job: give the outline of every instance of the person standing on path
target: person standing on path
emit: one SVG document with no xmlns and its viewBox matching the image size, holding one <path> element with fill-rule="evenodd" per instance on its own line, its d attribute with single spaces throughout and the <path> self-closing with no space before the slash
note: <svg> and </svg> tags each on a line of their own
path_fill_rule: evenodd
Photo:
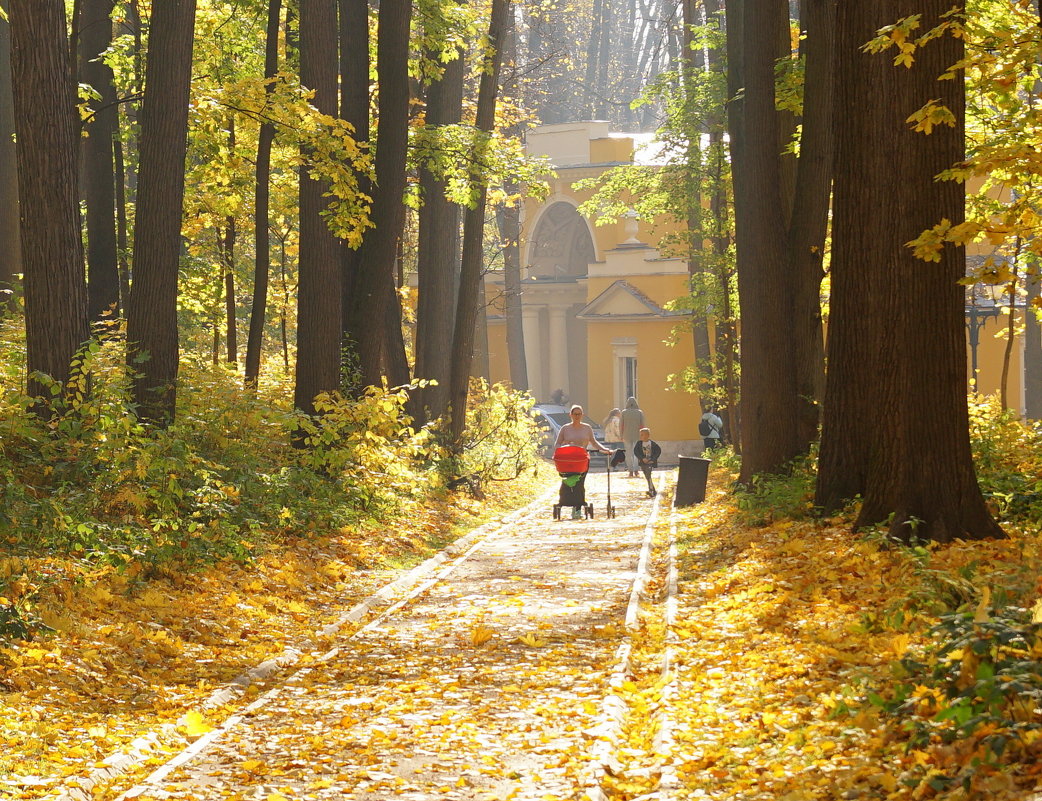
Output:
<svg viewBox="0 0 1042 801">
<path fill-rule="evenodd" d="M 611 450 L 597 441 L 592 426 L 582 421 L 584 412 L 582 406 L 576 404 L 571 407 L 570 412 L 571 422 L 562 426 L 555 442 L 555 450 L 561 446 L 572 445 L 599 451 L 608 456 L 612 454 Z M 581 509 L 585 502 L 585 480 L 589 469 L 581 473 L 573 484 L 567 483 L 574 474 L 566 474 L 569 478 L 563 478 L 559 496 L 560 506 L 573 506 L 572 519 L 580 519 Z"/>
<path fill-rule="evenodd" d="M 651 439 L 651 433 L 649 428 L 645 427 L 640 429 L 640 440 L 634 445 L 634 454 L 646 479 L 648 486 L 648 498 L 657 496 L 657 491 L 652 480 L 652 471 L 657 465 L 658 458 L 661 454 L 661 447 Z"/>
<path fill-rule="evenodd" d="M 604 434 L 605 443 L 612 447 L 617 447 L 622 443 L 621 424 L 621 410 L 617 408 L 613 408 L 603 422 L 602 427 Z"/>
<path fill-rule="evenodd" d="M 629 472 L 629 477 L 637 477 L 639 468 L 634 452 L 634 447 L 639 438 L 640 429 L 645 426 L 644 413 L 639 407 L 635 398 L 632 396 L 627 399 L 626 407 L 621 414 L 621 433 L 627 457 L 627 465 Z"/>
<path fill-rule="evenodd" d="M 723 423 L 722 419 L 717 415 L 715 406 L 711 406 L 702 416 L 699 426 L 699 431 L 703 438 L 704 451 L 708 451 L 722 446 L 721 437 Z"/>
</svg>

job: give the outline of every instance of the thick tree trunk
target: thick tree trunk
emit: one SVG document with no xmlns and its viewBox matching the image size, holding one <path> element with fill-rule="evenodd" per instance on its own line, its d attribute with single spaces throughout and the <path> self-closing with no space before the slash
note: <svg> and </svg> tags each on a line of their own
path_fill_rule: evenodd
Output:
<svg viewBox="0 0 1042 801">
<path fill-rule="evenodd" d="M 15 128 L 11 73 L 11 34 L 9 21 L 0 18 L 0 294 L 0 311 L 9 306 L 14 308 L 13 299 L 17 276 L 22 273 L 20 236 L 17 162 L 14 138 Z"/>
<path fill-rule="evenodd" d="M 415 346 L 417 378 L 436 380 L 438 385 L 426 387 L 418 395 L 414 417 L 418 424 L 444 416 L 448 407 L 453 323 L 455 315 L 455 296 L 460 264 L 460 206 L 445 197 L 446 185 L 425 168 L 420 169 L 420 182 L 423 204 L 419 211 L 419 247 L 417 256 L 418 288 Z M 462 113 L 465 61 L 460 53 L 446 64 L 443 76 L 428 87 L 426 123 L 431 126 L 459 124 Z"/>
<path fill-rule="evenodd" d="M 801 7 L 805 37 L 801 46 L 805 60 L 805 85 L 799 158 L 796 167 L 792 216 L 788 228 L 788 238 L 792 264 L 793 309 L 791 334 L 793 339 L 798 403 L 797 429 L 800 451 L 807 450 L 818 435 L 820 404 L 824 395 L 824 344 L 820 292 L 824 271 L 822 266 L 830 204 L 834 137 L 832 120 L 833 41 L 837 0 L 802 0 Z"/>
<path fill-rule="evenodd" d="M 74 355 L 89 337 L 77 184 L 78 123 L 63 0 L 13 0 L 9 5 L 11 17 L 13 98 L 16 126 L 25 300 L 28 394 L 34 397 L 51 397 L 47 387 L 34 376 L 41 372 L 66 385 L 77 373 L 72 363 Z M 43 404 L 38 411 L 48 413 Z"/>
<path fill-rule="evenodd" d="M 267 313 L 267 298 L 270 270 L 270 244 L 269 225 L 271 152 L 276 130 L 271 122 L 263 122 L 259 130 L 255 174 L 254 243 L 255 247 L 254 282 L 245 364 L 245 386 L 255 388 L 259 379 L 264 329 Z M 274 91 L 273 80 L 278 71 L 278 46 L 281 6 L 281 0 L 269 0 L 266 30 L 264 75 L 266 80 L 266 97 L 270 98 Z"/>
<path fill-rule="evenodd" d="M 787 4 L 772 0 L 748 0 L 743 5 L 741 66 L 745 96 L 740 110 L 741 120 L 733 159 L 739 296 L 742 314 L 741 428 L 742 468 L 739 481 L 750 484 L 756 474 L 781 471 L 802 451 L 797 433 L 798 408 L 792 339 L 787 335 L 792 313 L 790 271 L 777 148 L 779 124 L 774 91 L 774 51 L 761 43 L 777 41 L 778 27 L 788 25 Z"/>
<path fill-rule="evenodd" d="M 397 305 L 389 299 L 394 285 L 394 270 L 399 234 L 402 227 L 409 102 L 408 48 L 412 3 L 408 0 L 382 0 L 379 15 L 377 62 L 380 88 L 376 150 L 376 183 L 372 212 L 373 227 L 367 231 L 360 252 L 352 308 L 351 330 L 358 332 L 358 353 L 363 381 L 366 385 L 379 386 L 383 377 L 381 354 L 392 326 L 401 326 L 400 318 L 390 320 L 387 312 Z M 392 383 L 406 383 L 407 376 L 389 376 Z M 391 361 L 400 364 L 402 360 L 396 354 Z"/>
<path fill-rule="evenodd" d="M 133 395 L 142 420 L 164 426 L 174 421 L 178 364 L 177 288 L 187 135 L 188 108 L 196 0 L 169 0 L 153 7 L 145 79 L 145 95 L 141 113 L 140 174 L 134 242 L 133 283 L 127 312 L 128 364 L 133 373 Z"/>
<path fill-rule="evenodd" d="M 86 210 L 88 295 L 88 309 L 91 321 L 98 321 L 104 314 L 118 310 L 120 298 L 120 284 L 117 260 L 113 147 L 118 125 L 118 113 L 112 70 L 99 58 L 112 44 L 112 12 L 115 0 L 82 0 L 79 38 L 80 70 L 81 81 L 90 85 L 101 97 L 92 103 L 92 113 L 85 126 L 86 137 L 83 141 L 83 194 Z"/>
<path fill-rule="evenodd" d="M 899 344 L 881 299 L 890 291 L 885 265 L 898 257 L 886 230 L 893 222 L 886 184 L 879 178 L 893 169 L 892 158 L 897 142 L 897 126 L 892 117 L 894 67 L 885 56 L 870 57 L 859 48 L 874 35 L 886 13 L 877 1 L 845 5 L 838 8 L 835 47 L 835 138 L 829 335 L 827 343 L 827 371 L 816 497 L 816 504 L 831 511 L 864 492 L 875 445 L 885 436 L 892 436 L 891 411 L 881 395 L 881 384 Z"/>
<path fill-rule="evenodd" d="M 299 267 L 296 378 L 294 401 L 295 408 L 309 415 L 315 414 L 315 398 L 319 393 L 338 391 L 340 384 L 340 347 L 342 334 L 341 305 L 341 267 L 337 242 L 322 215 L 327 206 L 328 183 L 310 177 L 306 154 L 300 172 L 300 248 Z M 314 92 L 313 103 L 320 112 L 335 116 L 338 107 L 337 86 L 338 67 L 336 9 L 335 0 L 314 0 L 300 5 L 300 78 L 303 85 Z"/>
<path fill-rule="evenodd" d="M 864 56 L 858 49 L 878 28 L 901 17 L 922 11 L 924 24 L 932 27 L 950 7 L 944 0 L 875 0 L 839 6 L 837 60 L 837 140 L 829 358 L 818 489 L 818 501 L 833 507 L 860 492 L 863 496 L 859 527 L 890 521 L 890 535 L 906 541 L 914 537 L 938 541 L 1003 535 L 987 511 L 974 474 L 968 434 L 963 289 L 957 282 L 965 274 L 963 249 L 946 245 L 937 263 L 918 260 L 906 243 L 945 217 L 957 225 L 964 215 L 964 186 L 955 182 L 935 182 L 936 174 L 963 158 L 965 97 L 962 79 L 938 81 L 937 77 L 963 56 L 963 42 L 946 35 L 917 51 L 914 69 L 894 68 L 886 55 Z M 929 98 L 940 98 L 958 120 L 955 129 L 940 125 L 928 136 L 912 131 L 905 119 Z"/>
<path fill-rule="evenodd" d="M 483 185 L 474 209 L 468 208 L 464 218 L 463 248 L 455 330 L 453 337 L 451 382 L 450 389 L 450 430 L 452 442 L 460 443 L 466 423 L 466 410 L 474 348 L 475 326 L 477 320 L 483 255 L 483 240 L 487 187 Z M 509 10 L 509 0 L 493 0 L 488 37 L 488 54 L 479 85 L 476 115 L 477 136 L 488 135 L 493 131 L 499 74 L 502 62 L 503 35 Z"/>
<path fill-rule="evenodd" d="M 340 78 L 341 82 L 340 117 L 352 125 L 356 142 L 368 147 L 370 140 L 370 97 L 369 8 L 367 0 L 339 0 L 340 50 Z M 351 391 L 358 392 L 360 378 L 356 354 L 361 331 L 353 329 L 352 305 L 356 289 L 356 279 L 359 268 L 360 251 L 341 242 L 343 340 L 345 380 Z M 368 176 L 359 174 L 357 178 L 360 192 L 371 196 L 372 189 Z"/>
</svg>

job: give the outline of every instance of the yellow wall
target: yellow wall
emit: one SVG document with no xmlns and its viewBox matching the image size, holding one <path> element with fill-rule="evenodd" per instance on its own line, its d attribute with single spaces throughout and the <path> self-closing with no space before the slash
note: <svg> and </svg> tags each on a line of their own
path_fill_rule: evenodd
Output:
<svg viewBox="0 0 1042 801">
<path fill-rule="evenodd" d="M 985 324 L 980 331 L 977 351 L 978 369 L 978 391 L 984 394 L 999 395 L 1004 355 L 1007 341 L 1003 334 L 1009 323 L 1009 316 L 1001 313 L 998 317 L 988 318 Z M 1007 380 L 1008 397 L 1007 402 L 1010 409 L 1023 409 L 1023 362 L 1022 358 L 1023 334 L 1015 336 L 1010 357 L 1009 372 Z M 971 372 L 972 355 L 970 351 L 969 339 L 967 336 L 967 375 Z M 1023 311 L 1016 311 L 1018 327 L 1022 326 Z"/>
<path fill-rule="evenodd" d="M 611 409 L 614 386 L 612 339 L 633 336 L 637 341 L 638 376 L 638 402 L 645 413 L 646 424 L 652 429 L 652 438 L 659 440 L 681 440 L 700 439 L 697 433 L 697 422 L 700 415 L 696 397 L 668 390 L 668 374 L 679 372 L 693 362 L 693 348 L 690 337 L 681 337 L 674 348 L 664 343 L 670 336 L 674 323 L 665 320 L 638 324 L 616 322 L 589 323 L 588 361 L 589 365 L 588 385 L 589 389 L 588 414 L 600 422 Z"/>
</svg>

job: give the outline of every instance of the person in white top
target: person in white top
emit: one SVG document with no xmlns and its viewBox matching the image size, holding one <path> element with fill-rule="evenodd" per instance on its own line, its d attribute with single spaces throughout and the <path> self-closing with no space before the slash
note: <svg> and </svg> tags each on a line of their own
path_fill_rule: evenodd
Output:
<svg viewBox="0 0 1042 801">
<path fill-rule="evenodd" d="M 617 447 L 622 442 L 621 421 L 621 410 L 617 408 L 613 408 L 608 415 L 602 424 L 605 442 L 613 444 Z"/>
<path fill-rule="evenodd" d="M 716 413 L 715 407 L 710 407 L 703 415 L 699 426 L 699 430 L 703 437 L 704 450 L 709 451 L 722 445 L 721 436 L 723 421 Z"/>
</svg>

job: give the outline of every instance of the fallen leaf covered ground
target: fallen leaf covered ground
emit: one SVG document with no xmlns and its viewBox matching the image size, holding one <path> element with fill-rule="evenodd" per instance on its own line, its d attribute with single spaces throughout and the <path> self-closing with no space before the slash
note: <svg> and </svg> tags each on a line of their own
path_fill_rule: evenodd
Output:
<svg viewBox="0 0 1042 801">
<path fill-rule="evenodd" d="M 392 575 L 366 569 L 366 552 L 356 534 L 293 543 L 250 568 L 139 584 L 124 574 L 56 583 L 52 639 L 3 650 L 0 797 L 39 798 L 157 722 L 182 719 L 181 739 L 207 745 L 198 755 L 136 791 L 139 798 L 349 798 L 568 799 L 584 797 L 594 746 L 607 736 L 598 729 L 618 647 L 627 635 L 621 622 L 649 500 L 623 479 L 615 479 L 616 521 L 550 521 L 548 509 L 502 534 L 410 606 L 349 638 L 348 630 L 321 644 L 328 658 L 305 655 L 291 680 L 256 686 L 233 706 L 183 721 L 182 714 L 221 683 L 309 635 Z M 602 788 L 611 801 L 647 797 L 741 801 L 809 801 L 843 799 L 1031 801 L 1042 791 L 1042 651 L 1037 624 L 1009 623 L 1006 611 L 1038 603 L 1039 532 L 1010 530 L 1009 540 L 895 548 L 871 532 L 854 534 L 846 517 L 748 525 L 729 491 L 731 475 L 714 467 L 706 503 L 660 516 L 656 530 L 657 550 L 627 680 L 614 688 L 627 707 Z M 447 525 L 439 510 L 418 509 L 385 544 L 405 553 Z M 673 529 L 679 545 L 678 613 L 671 632 L 663 615 L 667 543 Z M 114 798 L 140 775 L 98 787 L 95 798 Z M 546 476 L 522 489 L 528 500 L 555 483 Z M 665 767 L 678 781 L 667 795 L 659 781 Z M 671 647 L 675 663 L 663 673 L 663 657 Z M 657 740 L 669 720 L 672 745 Z"/>
<path fill-rule="evenodd" d="M 0 646 L 0 798 L 39 798 L 55 791 L 65 779 L 86 773 L 100 761 L 161 724 L 174 722 L 238 675 L 306 640 L 348 608 L 465 529 L 528 500 L 549 479 L 543 474 L 489 487 L 484 503 L 461 493 L 410 508 L 394 525 L 378 530 L 347 529 L 280 543 L 248 564 L 222 563 L 207 572 L 143 577 L 133 563 L 127 570 L 98 569 L 88 573 L 74 562 L 39 561 L 27 567 L 21 560 L 0 558 L 0 571 L 17 574 L 26 571 L 48 577 L 47 589 L 41 600 L 41 617 L 55 632 L 30 641 Z M 262 692 L 263 684 L 249 687 L 246 701 Z"/>
<path fill-rule="evenodd" d="M 322 643 L 329 648 L 261 699 L 235 725 L 211 732 L 211 721 L 200 720 L 195 735 L 210 739 L 190 760 L 132 789 L 136 798 L 351 798 L 566 799 L 576 797 L 590 749 L 619 643 L 650 501 L 643 492 L 629 492 L 619 500 L 616 520 L 551 520 L 549 498 L 527 518 L 489 535 L 467 558 L 445 566 L 439 580 L 413 601 L 357 630 Z M 95 797 L 116 797 L 126 781 L 95 789 Z M 603 482 L 603 476 L 591 476 L 591 486 Z"/>
<path fill-rule="evenodd" d="M 1042 788 L 1042 713 L 1038 683 L 1042 650 L 1037 624 L 1026 626 L 1026 643 L 1013 643 L 1016 673 L 999 680 L 991 708 L 974 695 L 974 683 L 985 685 L 1003 650 L 987 639 L 970 661 L 969 647 L 938 656 L 936 624 L 945 614 L 982 636 L 1000 624 L 988 622 L 1002 610 L 992 597 L 1001 588 L 1005 604 L 1038 604 L 1039 533 L 1010 530 L 1010 539 L 912 548 L 890 547 L 878 536 L 851 533 L 850 520 L 780 521 L 758 527 L 746 527 L 727 489 L 732 476 L 714 469 L 708 503 L 677 512 L 680 575 L 675 692 L 666 711 L 675 720 L 673 752 L 643 762 L 660 766 L 667 755 L 679 778 L 674 798 L 740 801 L 810 801 L 814 799 L 1035 799 Z M 662 682 L 656 672 L 664 643 L 660 620 L 651 618 L 642 636 L 640 659 L 650 670 L 629 688 L 629 707 L 645 709 L 647 725 L 630 727 L 618 755 L 620 763 L 654 751 L 655 717 L 662 714 Z M 639 770 L 621 774 L 613 795 L 633 799 L 656 789 L 657 772 Z M 917 666 L 952 666 L 955 679 L 947 685 L 909 672 Z M 901 691 L 911 695 L 902 707 L 892 702 Z"/>
</svg>

